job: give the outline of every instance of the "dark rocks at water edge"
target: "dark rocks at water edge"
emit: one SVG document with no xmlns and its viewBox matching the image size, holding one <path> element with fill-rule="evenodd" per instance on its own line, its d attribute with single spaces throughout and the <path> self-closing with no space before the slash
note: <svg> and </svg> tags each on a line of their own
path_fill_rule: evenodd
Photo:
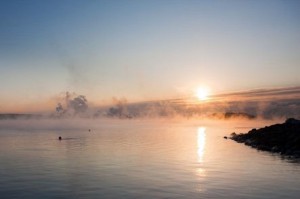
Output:
<svg viewBox="0 0 300 199">
<path fill-rule="evenodd" d="M 244 143 L 244 144 L 260 150 L 268 151 L 299 158 L 300 156 L 300 120 L 292 118 L 286 120 L 284 124 L 277 124 L 258 129 L 251 129 L 248 133 L 244 134 L 240 134 L 232 133 L 230 138 L 235 141 L 240 143 Z"/>
</svg>

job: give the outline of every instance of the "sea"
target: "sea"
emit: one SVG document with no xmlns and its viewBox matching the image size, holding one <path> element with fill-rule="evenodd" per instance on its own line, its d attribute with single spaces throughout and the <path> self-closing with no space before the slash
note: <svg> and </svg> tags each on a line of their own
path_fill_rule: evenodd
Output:
<svg viewBox="0 0 300 199">
<path fill-rule="evenodd" d="M 224 138 L 233 132 L 244 133 L 254 128 L 258 128 L 273 124 L 275 121 L 253 120 L 235 120 L 225 121 L 217 120 L 157 119 L 110 119 L 57 120 L 22 120 L 0 121 L 0 199 L 10 199 L 85 198 L 191 198 L 268 199 L 300 199 L 300 161 L 268 152 L 259 151 L 248 146 Z"/>
</svg>

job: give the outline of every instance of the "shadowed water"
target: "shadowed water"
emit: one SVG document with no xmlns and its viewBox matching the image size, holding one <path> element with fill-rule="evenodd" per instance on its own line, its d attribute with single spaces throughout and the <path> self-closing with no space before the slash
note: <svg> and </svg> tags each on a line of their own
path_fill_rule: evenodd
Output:
<svg viewBox="0 0 300 199">
<path fill-rule="evenodd" d="M 1 128 L 0 133 L 0 198 L 127 198 L 298 198 L 300 194 L 300 164 L 285 160 L 279 156 L 266 152 L 262 152 L 222 138 L 232 132 L 245 132 L 254 127 L 260 127 L 266 123 L 246 122 L 216 122 L 132 121 L 96 121 L 90 133 L 88 125 L 65 129 L 47 130 L 40 128 L 25 129 Z M 58 140 L 58 136 L 62 136 L 62 141 Z"/>
</svg>

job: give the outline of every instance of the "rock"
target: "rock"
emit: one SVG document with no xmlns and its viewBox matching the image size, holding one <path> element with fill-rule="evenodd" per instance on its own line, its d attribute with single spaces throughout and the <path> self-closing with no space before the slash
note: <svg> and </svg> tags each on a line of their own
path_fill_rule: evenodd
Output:
<svg viewBox="0 0 300 199">
<path fill-rule="evenodd" d="M 278 152 L 279 150 L 280 149 L 276 146 L 272 147 L 271 151 L 274 152 Z"/>
<path fill-rule="evenodd" d="M 226 136 L 224 136 L 224 139 L 228 139 L 228 137 Z"/>
<path fill-rule="evenodd" d="M 234 131 L 233 133 L 231 133 L 232 138 L 233 137 L 237 135 Z"/>
<path fill-rule="evenodd" d="M 294 119 L 295 118 L 290 118 L 286 120 L 285 123 L 288 124 L 300 124 L 300 120 Z"/>
<path fill-rule="evenodd" d="M 239 143 L 243 143 L 256 149 L 261 150 L 279 153 L 285 155 L 289 155 L 295 157 L 300 157 L 300 120 L 292 118 L 288 118 L 283 124 L 276 124 L 259 129 L 251 129 L 248 133 L 240 134 L 232 133 L 230 138 L 235 141 Z"/>
<path fill-rule="evenodd" d="M 244 142 L 246 145 L 247 145 L 251 146 L 252 144 L 252 140 L 248 139 Z"/>
</svg>

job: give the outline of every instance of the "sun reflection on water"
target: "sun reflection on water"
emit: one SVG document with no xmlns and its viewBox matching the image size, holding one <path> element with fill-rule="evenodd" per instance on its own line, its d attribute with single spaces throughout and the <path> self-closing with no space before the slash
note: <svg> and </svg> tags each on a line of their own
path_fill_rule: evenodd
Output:
<svg viewBox="0 0 300 199">
<path fill-rule="evenodd" d="M 198 128 L 197 137 L 197 146 L 198 162 L 201 163 L 203 162 L 204 150 L 205 150 L 206 132 L 205 134 L 206 128 L 204 127 L 200 127 Z"/>
<path fill-rule="evenodd" d="M 204 127 L 199 127 L 197 131 L 197 152 L 198 162 L 199 164 L 195 171 L 198 178 L 198 181 L 196 189 L 199 192 L 205 192 L 206 190 L 205 186 L 206 170 L 203 164 L 203 159 L 205 150 L 206 138 L 206 128 Z"/>
<path fill-rule="evenodd" d="M 199 192 L 204 192 L 206 191 L 206 187 L 205 183 L 206 179 L 206 171 L 203 159 L 204 157 L 205 152 L 206 136 L 206 128 L 204 127 L 199 127 L 197 130 L 197 163 L 198 161 L 197 167 L 195 170 L 195 171 L 197 178 L 198 183 L 197 183 L 196 187 L 196 191 Z"/>
</svg>

